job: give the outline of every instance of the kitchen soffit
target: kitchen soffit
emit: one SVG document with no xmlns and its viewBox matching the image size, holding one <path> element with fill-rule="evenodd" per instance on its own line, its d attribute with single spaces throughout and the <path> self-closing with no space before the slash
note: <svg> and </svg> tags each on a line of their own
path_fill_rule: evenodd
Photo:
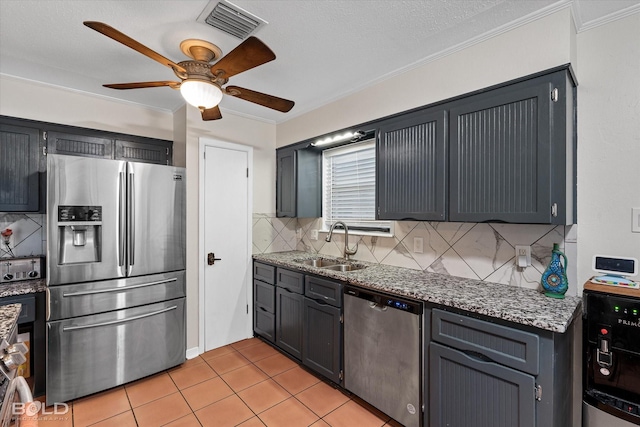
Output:
<svg viewBox="0 0 640 427">
<path fill-rule="evenodd" d="M 292 99 L 297 104 L 289 114 L 281 113 L 226 96 L 221 105 L 222 110 L 271 122 L 280 123 L 407 70 L 441 55 L 567 7 L 571 7 L 578 30 L 640 11 L 640 0 L 482 0 L 464 1 L 450 0 L 406 1 L 390 0 L 346 1 L 234 0 L 234 4 L 268 21 L 257 35 L 277 54 L 277 59 L 255 70 L 251 70 L 234 77 L 233 84 Z M 180 41 L 189 38 L 199 38 L 215 43 L 226 53 L 238 45 L 240 40 L 195 20 L 210 3 L 206 0 L 163 0 L 91 1 L 60 0 L 54 1 L 21 0 L 0 2 L 0 74 L 7 75 L 136 103 L 173 112 L 184 104 L 179 94 L 167 88 L 119 91 L 103 88 L 101 84 L 169 79 L 173 77 L 171 71 L 108 38 L 93 33 L 81 24 L 85 20 L 98 20 L 109 24 L 165 56 L 177 61 L 185 59 L 179 48 Z"/>
</svg>

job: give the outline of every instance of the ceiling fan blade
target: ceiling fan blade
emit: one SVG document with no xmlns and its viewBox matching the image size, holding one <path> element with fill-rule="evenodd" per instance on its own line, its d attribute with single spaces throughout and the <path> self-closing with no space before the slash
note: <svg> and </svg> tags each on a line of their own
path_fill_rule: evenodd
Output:
<svg viewBox="0 0 640 427">
<path fill-rule="evenodd" d="M 104 87 L 121 90 L 128 89 L 148 88 L 153 87 L 162 87 L 167 86 L 177 90 L 180 86 L 181 82 L 169 81 L 154 81 L 152 82 L 143 82 L 127 83 L 111 84 L 107 84 L 103 85 Z"/>
<path fill-rule="evenodd" d="M 287 112 L 291 110 L 295 104 L 293 101 L 254 91 L 236 86 L 227 86 L 224 91 L 229 95 L 279 111 L 283 112 Z"/>
<path fill-rule="evenodd" d="M 216 106 L 209 109 L 202 110 L 202 120 L 207 121 L 221 119 L 222 117 L 220 110 L 218 106 Z"/>
<path fill-rule="evenodd" d="M 252 36 L 248 38 L 216 63 L 212 65 L 211 70 L 214 75 L 219 71 L 224 71 L 222 77 L 227 78 L 268 62 L 272 61 L 276 58 L 275 54 L 261 41 L 257 38 Z"/>
<path fill-rule="evenodd" d="M 181 72 L 186 72 L 186 70 L 181 66 L 168 59 L 133 39 L 110 26 L 101 22 L 91 21 L 85 21 L 84 25 L 125 45 L 154 60 L 168 67 Z"/>
</svg>

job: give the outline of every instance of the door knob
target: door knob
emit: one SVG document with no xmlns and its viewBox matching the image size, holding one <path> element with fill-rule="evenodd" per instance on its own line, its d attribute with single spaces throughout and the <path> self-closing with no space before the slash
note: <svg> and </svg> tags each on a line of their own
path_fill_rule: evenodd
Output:
<svg viewBox="0 0 640 427">
<path fill-rule="evenodd" d="M 215 254 L 213 253 L 208 253 L 207 258 L 207 264 L 210 265 L 214 265 L 216 260 L 217 261 L 221 260 L 221 258 L 215 258 Z"/>
</svg>

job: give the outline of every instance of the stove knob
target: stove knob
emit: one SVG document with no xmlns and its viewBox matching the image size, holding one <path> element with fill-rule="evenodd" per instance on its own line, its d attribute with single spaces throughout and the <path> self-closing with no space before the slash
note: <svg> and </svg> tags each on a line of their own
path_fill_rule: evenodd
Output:
<svg viewBox="0 0 640 427">
<path fill-rule="evenodd" d="M 10 273 L 6 273 L 3 277 L 4 280 L 12 280 L 14 277 L 14 275 Z"/>
<path fill-rule="evenodd" d="M 14 353 L 8 354 L 2 357 L 2 361 L 8 370 L 12 370 L 17 369 L 17 367 L 26 362 L 26 358 L 23 354 L 19 353 Z"/>
<path fill-rule="evenodd" d="M 34 270 L 33 270 L 29 272 L 28 271 L 28 275 L 31 279 L 32 278 L 38 277 L 38 272 Z"/>
</svg>

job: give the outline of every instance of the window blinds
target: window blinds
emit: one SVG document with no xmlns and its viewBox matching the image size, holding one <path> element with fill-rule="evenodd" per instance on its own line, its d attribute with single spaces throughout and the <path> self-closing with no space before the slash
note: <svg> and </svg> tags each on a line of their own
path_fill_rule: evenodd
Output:
<svg viewBox="0 0 640 427">
<path fill-rule="evenodd" d="M 375 140 L 370 140 L 360 143 L 324 151 L 323 190 L 324 221 L 327 227 L 337 220 L 343 220 L 350 228 L 368 230 L 388 231 L 388 226 L 381 228 L 379 224 L 370 222 L 375 220 Z"/>
</svg>

